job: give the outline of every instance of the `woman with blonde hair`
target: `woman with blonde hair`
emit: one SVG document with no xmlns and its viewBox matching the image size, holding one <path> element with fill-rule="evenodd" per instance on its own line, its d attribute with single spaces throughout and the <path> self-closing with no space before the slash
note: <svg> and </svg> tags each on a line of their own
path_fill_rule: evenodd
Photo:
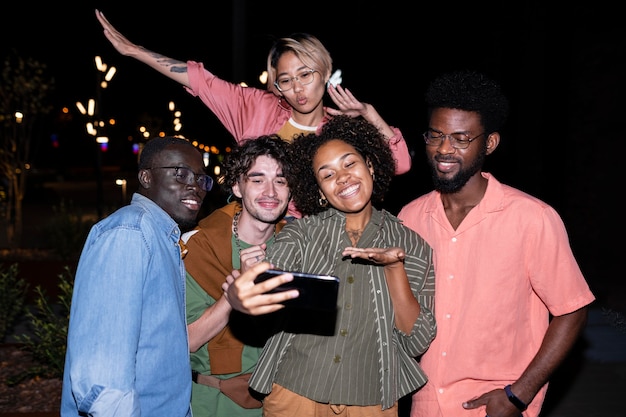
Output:
<svg viewBox="0 0 626 417">
<path fill-rule="evenodd" d="M 118 52 L 134 58 L 184 86 L 190 94 L 200 98 L 232 135 L 237 143 L 247 139 L 275 133 L 290 142 L 296 134 L 318 132 L 321 126 L 334 116 L 342 114 L 352 117 L 361 116 L 379 129 L 391 149 L 395 162 L 395 174 L 407 173 L 411 167 L 411 158 L 405 141 L 399 129 L 388 125 L 371 104 L 361 102 L 355 98 L 349 90 L 331 81 L 332 71 L 332 59 L 324 45 L 312 35 L 300 33 L 277 39 L 271 48 L 267 59 L 268 83 L 267 90 L 241 86 L 221 79 L 206 69 L 202 63 L 193 61 L 181 61 L 161 55 L 131 42 L 112 26 L 101 11 L 96 10 L 96 16 L 104 30 L 104 34 Z M 325 107 L 323 101 L 326 91 L 338 108 Z"/>
</svg>

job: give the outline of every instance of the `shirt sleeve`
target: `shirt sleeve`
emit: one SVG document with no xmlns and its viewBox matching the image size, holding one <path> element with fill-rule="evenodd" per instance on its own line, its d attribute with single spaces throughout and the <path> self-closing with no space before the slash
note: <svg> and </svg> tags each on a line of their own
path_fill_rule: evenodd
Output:
<svg viewBox="0 0 626 417">
<path fill-rule="evenodd" d="M 409 355 L 415 357 L 425 353 L 436 334 L 436 323 L 434 313 L 435 281 L 433 258 L 433 252 L 430 246 L 415 233 L 406 229 L 407 243 L 403 245 L 406 252 L 405 267 L 411 289 L 420 306 L 420 313 L 414 324 L 411 334 L 407 335 L 400 331 L 396 330 L 399 335 L 399 341 Z"/>
<path fill-rule="evenodd" d="M 278 103 L 278 97 L 268 91 L 250 87 L 245 87 L 221 79 L 204 68 L 203 64 L 188 60 L 188 72 L 190 87 L 186 90 L 191 94 L 199 98 L 214 114 L 235 139 L 238 143 L 243 140 L 277 132 L 282 125 L 287 121 L 290 115 L 290 111 L 280 107 Z"/>
<path fill-rule="evenodd" d="M 143 278 L 145 274 L 144 267 L 149 264 L 148 254 L 139 231 L 120 228 L 92 238 L 81 259 L 75 278 L 71 311 L 71 316 L 79 319 L 71 320 L 68 336 L 69 362 L 65 371 L 70 372 L 72 391 L 80 412 L 88 415 L 101 417 L 112 416 L 140 416 L 140 408 L 138 394 L 135 388 L 136 355 L 141 324 Z"/>
<path fill-rule="evenodd" d="M 551 207 L 546 205 L 543 209 L 540 216 L 536 216 L 534 224 L 527 236 L 526 242 L 528 250 L 531 255 L 528 260 L 530 264 L 529 273 L 532 287 L 553 315 L 557 316 L 570 313 L 589 304 L 595 299 L 573 255 L 566 230 L 562 220 L 556 211 Z"/>
</svg>

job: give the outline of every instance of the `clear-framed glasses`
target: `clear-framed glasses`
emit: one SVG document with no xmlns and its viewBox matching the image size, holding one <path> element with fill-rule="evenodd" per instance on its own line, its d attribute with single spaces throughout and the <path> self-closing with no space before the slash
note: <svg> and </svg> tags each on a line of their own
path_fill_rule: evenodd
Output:
<svg viewBox="0 0 626 417">
<path fill-rule="evenodd" d="M 166 166 L 162 167 L 158 167 L 146 168 L 149 169 L 175 169 L 175 178 L 177 182 L 183 184 L 188 185 L 192 185 L 195 181 L 201 189 L 205 191 L 211 191 L 213 184 L 213 179 L 209 175 L 203 174 L 198 174 L 194 173 L 191 169 L 185 167 L 175 166 Z"/>
<path fill-rule="evenodd" d="M 468 134 L 460 132 L 456 133 L 448 134 L 444 134 L 440 132 L 432 130 L 429 130 L 423 133 L 423 137 L 427 145 L 432 146 L 439 146 L 442 144 L 446 137 L 448 138 L 452 147 L 456 149 L 466 149 L 472 141 L 485 134 L 484 132 L 474 137 L 470 137 Z"/>
<path fill-rule="evenodd" d="M 293 77 L 280 77 L 273 83 L 280 92 L 284 92 L 289 90 L 293 88 L 294 81 L 298 81 L 302 85 L 307 85 L 313 82 L 315 78 L 314 74 L 318 71 L 310 69 L 304 71 Z"/>
</svg>

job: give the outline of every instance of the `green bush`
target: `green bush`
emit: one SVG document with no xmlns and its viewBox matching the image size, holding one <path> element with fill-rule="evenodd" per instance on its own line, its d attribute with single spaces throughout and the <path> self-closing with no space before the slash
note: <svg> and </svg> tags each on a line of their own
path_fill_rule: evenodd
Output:
<svg viewBox="0 0 626 417">
<path fill-rule="evenodd" d="M 44 289 L 40 286 L 35 287 L 36 297 L 34 311 L 28 311 L 26 315 L 32 335 L 24 334 L 15 337 L 23 345 L 23 349 L 30 352 L 37 363 L 26 375 L 22 375 L 21 379 L 36 376 L 51 378 L 61 378 L 63 373 L 71 300 L 73 289 L 74 275 L 66 265 L 63 273 L 58 276 L 60 281 L 58 286 L 60 290 L 55 303 L 51 303 Z"/>
<path fill-rule="evenodd" d="M 66 260 L 78 259 L 79 255 L 90 229 L 95 222 L 87 220 L 80 209 L 75 208 L 71 200 L 66 204 L 64 200 L 61 200 L 60 205 L 52 207 L 53 215 L 47 225 L 46 230 L 46 234 L 48 243 L 61 259 Z"/>
<path fill-rule="evenodd" d="M 5 270 L 4 265 L 0 264 L 0 341 L 4 339 L 14 327 L 18 318 L 25 312 L 25 303 L 28 285 L 22 278 L 18 278 L 18 272 L 19 268 L 17 262 Z"/>
</svg>

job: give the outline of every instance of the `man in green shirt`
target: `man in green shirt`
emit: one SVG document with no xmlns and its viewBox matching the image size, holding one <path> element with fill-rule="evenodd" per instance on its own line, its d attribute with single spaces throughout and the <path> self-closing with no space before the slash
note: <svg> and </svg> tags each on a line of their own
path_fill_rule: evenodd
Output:
<svg viewBox="0 0 626 417">
<path fill-rule="evenodd" d="M 246 141 L 234 148 L 224 164 L 224 188 L 236 200 L 216 210 L 199 222 L 198 227 L 184 235 L 187 252 L 184 260 L 187 271 L 186 298 L 191 367 L 193 372 L 192 408 L 194 417 L 230 416 L 257 417 L 262 416 L 261 403 L 249 395 L 247 381 L 256 364 L 265 341 L 271 334 L 271 316 L 253 317 L 234 311 L 223 294 L 222 285 L 234 268 L 242 272 L 265 259 L 265 250 L 274 243 L 276 233 L 281 229 L 290 198 L 290 193 L 285 174 L 288 167 L 288 143 L 273 134 Z"/>
</svg>

